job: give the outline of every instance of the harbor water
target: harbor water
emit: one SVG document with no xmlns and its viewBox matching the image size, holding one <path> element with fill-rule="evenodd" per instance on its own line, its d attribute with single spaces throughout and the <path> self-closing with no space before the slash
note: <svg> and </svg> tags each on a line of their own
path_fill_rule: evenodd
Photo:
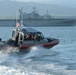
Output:
<svg viewBox="0 0 76 75">
<path fill-rule="evenodd" d="M 37 46 L 30 48 L 30 52 L 26 53 L 20 52 L 16 49 L 9 49 L 4 51 L 0 50 L 0 75 L 76 75 L 76 27 L 31 27 L 34 28 L 37 30 L 41 31 L 45 37 L 47 37 L 58 38 L 60 41 L 60 43 L 52 48 L 51 49 L 47 49 L 40 47 L 35 47 Z M 2 38 L 2 40 L 6 40 L 10 38 L 11 36 L 11 34 L 13 27 L 0 27 L 0 38 Z"/>
</svg>

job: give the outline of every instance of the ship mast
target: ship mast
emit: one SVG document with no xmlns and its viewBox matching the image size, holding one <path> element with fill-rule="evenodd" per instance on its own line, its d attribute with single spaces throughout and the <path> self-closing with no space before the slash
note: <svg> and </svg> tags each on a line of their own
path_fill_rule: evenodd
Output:
<svg viewBox="0 0 76 75">
<path fill-rule="evenodd" d="M 19 10 L 20 16 L 19 15 L 20 20 L 20 24 L 22 28 L 23 24 L 23 7 Z"/>
<path fill-rule="evenodd" d="M 33 7 L 34 12 L 35 14 L 35 9 L 37 8 Z"/>
<path fill-rule="evenodd" d="M 46 14 L 48 17 L 48 10 L 46 10 Z"/>
<path fill-rule="evenodd" d="M 35 14 L 36 12 L 36 7 L 33 7 L 33 10 Z"/>
</svg>

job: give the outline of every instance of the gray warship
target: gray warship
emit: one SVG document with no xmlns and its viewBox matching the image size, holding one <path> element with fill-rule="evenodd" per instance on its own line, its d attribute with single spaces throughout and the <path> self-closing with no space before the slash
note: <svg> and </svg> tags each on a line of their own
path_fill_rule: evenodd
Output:
<svg viewBox="0 0 76 75">
<path fill-rule="evenodd" d="M 23 7 L 21 10 L 21 11 L 19 9 L 20 13 L 23 14 L 18 17 L 22 18 L 20 17 L 22 16 L 23 17 L 23 21 L 25 26 L 37 26 L 35 27 L 40 26 L 74 26 L 75 22 L 75 20 L 73 19 L 61 19 L 55 18 L 52 16 L 48 14 L 48 10 L 46 10 L 46 14 L 42 15 L 41 15 L 37 12 L 36 7 L 33 7 L 33 11 L 31 13 L 21 12 L 22 11 L 23 11 Z"/>
<path fill-rule="evenodd" d="M 71 18 L 56 18 L 48 14 L 48 10 L 46 11 L 46 14 L 43 15 L 41 15 L 37 12 L 36 7 L 33 7 L 33 11 L 31 13 L 27 13 L 23 11 L 23 8 L 22 8 L 19 10 L 19 13 L 20 13 L 19 15 L 17 13 L 18 17 L 17 17 L 17 20 L 20 22 L 20 20 L 22 18 L 23 19 L 23 25 L 25 25 L 26 27 L 49 27 L 49 26 L 75 26 L 76 25 L 76 20 L 75 19 L 71 19 Z M 12 26 L 16 26 L 16 19 L 0 19 L 0 27 L 6 26 L 5 27 L 12 27 Z M 23 16 L 21 17 L 21 16 Z M 21 14 L 21 15 L 20 14 Z"/>
</svg>

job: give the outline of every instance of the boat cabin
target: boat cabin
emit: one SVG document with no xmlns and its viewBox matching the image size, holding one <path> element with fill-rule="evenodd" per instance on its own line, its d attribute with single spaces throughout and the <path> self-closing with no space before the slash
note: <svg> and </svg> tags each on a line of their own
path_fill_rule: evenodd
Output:
<svg viewBox="0 0 76 75">
<path fill-rule="evenodd" d="M 31 28 L 24 28 L 26 27 L 23 28 L 13 29 L 12 34 L 12 40 L 15 40 L 16 36 L 16 35 L 18 32 L 22 32 L 24 35 L 25 36 L 21 38 L 25 39 L 22 41 L 31 40 L 36 40 L 40 41 L 40 40 L 44 39 L 44 37 L 42 33 L 41 32 Z"/>
</svg>

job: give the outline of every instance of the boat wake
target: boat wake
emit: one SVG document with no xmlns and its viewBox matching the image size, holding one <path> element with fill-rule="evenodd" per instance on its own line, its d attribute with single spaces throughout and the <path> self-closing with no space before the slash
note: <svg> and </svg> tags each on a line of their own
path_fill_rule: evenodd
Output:
<svg viewBox="0 0 76 75">
<path fill-rule="evenodd" d="M 0 50 L 0 53 L 12 53 L 19 52 L 19 49 L 16 47 L 6 47 L 8 48 L 4 48 Z"/>
<path fill-rule="evenodd" d="M 30 52 L 27 54 L 26 55 L 25 57 L 24 55 L 24 59 L 39 58 L 49 56 L 54 56 L 58 54 L 56 51 L 52 51 L 51 49 L 46 49 L 42 47 L 38 46 L 35 46 L 30 48 Z"/>
<path fill-rule="evenodd" d="M 57 49 L 62 49 L 62 48 L 61 46 L 55 47 L 51 49 L 47 50 L 49 49 L 45 49 L 41 47 L 33 46 L 35 47 L 31 47 L 30 50 L 30 52 L 29 53 L 25 53 L 24 55 L 24 53 L 18 54 L 7 54 L 11 52 L 11 50 L 14 50 L 10 48 L 11 49 L 7 49 L 10 50 L 5 52 L 7 53 L 2 53 L 0 50 L 0 74 L 3 75 L 76 75 L 76 70 L 67 70 L 67 67 L 69 66 L 65 65 L 61 65 L 61 66 L 56 63 L 52 63 L 51 60 L 49 64 L 48 58 L 51 56 L 57 56 L 58 52 L 55 51 L 55 49 L 59 48 Z M 45 61 L 44 63 L 45 59 L 44 61 L 45 56 L 47 59 L 46 63 Z"/>
</svg>

